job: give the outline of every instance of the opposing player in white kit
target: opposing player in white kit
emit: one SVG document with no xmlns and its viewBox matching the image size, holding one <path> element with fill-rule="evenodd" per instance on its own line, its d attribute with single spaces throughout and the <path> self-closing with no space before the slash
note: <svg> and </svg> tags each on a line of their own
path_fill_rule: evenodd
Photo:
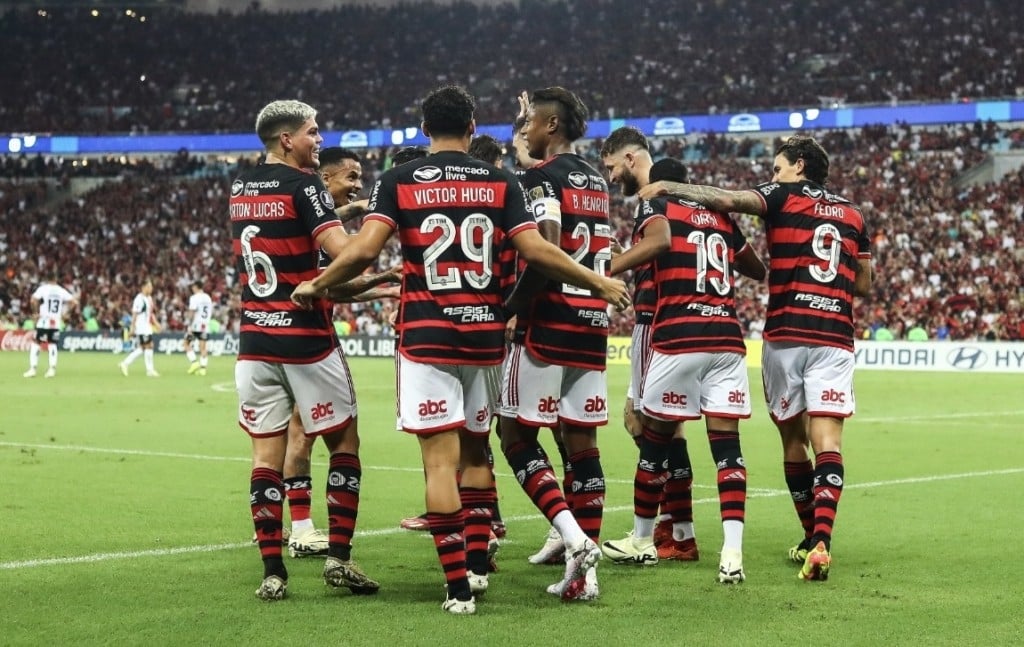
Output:
<svg viewBox="0 0 1024 647">
<path fill-rule="evenodd" d="M 186 355 L 189 362 L 188 375 L 197 373 L 201 376 L 205 376 L 208 364 L 207 344 L 209 331 L 209 325 L 213 312 L 213 304 L 210 295 L 205 292 L 201 281 L 195 281 L 192 286 L 192 294 L 189 300 L 188 309 L 191 321 L 185 335 Z M 194 346 L 198 344 L 199 354 L 197 358 Z"/>
<path fill-rule="evenodd" d="M 134 298 L 132 308 L 132 333 L 136 338 L 136 346 L 124 360 L 118 364 L 123 375 L 128 376 L 128 368 L 140 355 L 144 356 L 147 377 L 159 377 L 159 373 L 154 368 L 152 336 L 161 328 L 156 319 L 154 304 L 152 298 L 153 286 L 152 281 L 147 279 L 141 286 L 141 290 Z"/>
<path fill-rule="evenodd" d="M 63 325 L 63 316 L 68 306 L 76 302 L 75 297 L 67 290 L 56 283 L 56 277 L 49 277 L 33 293 L 31 297 L 33 305 L 38 307 L 39 315 L 36 325 L 36 336 L 30 348 L 30 367 L 22 376 L 27 377 L 36 377 L 40 349 L 43 342 L 47 345 L 49 365 L 44 377 L 49 378 L 55 377 L 58 357 L 59 332 Z"/>
</svg>

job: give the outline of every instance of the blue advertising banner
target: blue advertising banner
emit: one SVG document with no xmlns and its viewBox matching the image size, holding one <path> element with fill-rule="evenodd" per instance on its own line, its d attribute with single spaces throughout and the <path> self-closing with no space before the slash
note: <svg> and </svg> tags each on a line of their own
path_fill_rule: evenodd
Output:
<svg viewBox="0 0 1024 647">
<path fill-rule="evenodd" d="M 602 138 L 618 127 L 631 124 L 649 136 L 675 136 L 693 133 L 745 133 L 861 127 L 870 125 L 902 123 L 917 125 L 968 123 L 990 120 L 1000 122 L 1024 120 L 1024 101 L 985 101 L 949 104 L 889 105 L 831 109 L 813 108 L 791 111 L 751 112 L 709 115 L 674 115 L 658 117 L 596 120 L 589 123 L 587 138 Z M 12 134 L 0 137 L 0 154 L 64 154 L 68 155 L 169 153 L 185 150 L 191 153 L 257 152 L 263 149 L 255 133 L 217 134 L 212 133 L 108 136 L 61 136 L 45 134 Z M 325 145 L 355 148 L 394 146 L 425 145 L 429 142 L 417 126 L 384 130 L 324 131 Z M 478 126 L 478 132 L 491 135 L 503 141 L 511 138 L 512 124 L 492 124 Z"/>
</svg>

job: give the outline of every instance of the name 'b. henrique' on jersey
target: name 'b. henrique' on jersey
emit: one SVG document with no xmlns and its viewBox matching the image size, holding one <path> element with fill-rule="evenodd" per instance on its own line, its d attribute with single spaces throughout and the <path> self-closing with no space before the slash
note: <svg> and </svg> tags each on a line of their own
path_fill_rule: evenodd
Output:
<svg viewBox="0 0 1024 647">
<path fill-rule="evenodd" d="M 382 176 L 371 192 L 366 220 L 379 220 L 397 229 L 406 260 L 403 269 L 399 326 L 399 352 L 407 358 L 425 363 L 495 365 L 503 361 L 505 322 L 499 253 L 506 240 L 527 229 L 535 229 L 537 225 L 527 207 L 522 188 L 511 174 L 478 161 L 462 152 L 445 151 L 400 166 Z"/>
<path fill-rule="evenodd" d="M 324 230 L 342 225 L 333 210 L 333 200 L 317 174 L 278 164 L 267 164 L 250 169 L 233 182 L 229 201 L 234 253 L 242 287 L 242 312 L 239 359 L 292 363 L 311 363 L 326 357 L 338 344 L 331 321 L 329 303 L 323 300 L 310 310 L 305 310 L 293 303 L 290 296 L 294 288 L 303 281 L 315 278 L 318 274 L 316 237 Z"/>
<path fill-rule="evenodd" d="M 760 184 L 755 191 L 766 204 L 764 219 L 772 264 L 769 276 L 769 298 L 764 338 L 770 341 L 791 341 L 838 347 L 853 351 L 854 332 L 852 296 L 859 259 L 870 259 L 869 240 L 863 216 L 859 208 L 843 197 L 830 193 L 816 183 L 804 180 L 799 182 Z"/>
<path fill-rule="evenodd" d="M 604 178 L 578 155 L 563 152 L 529 169 L 521 178 L 537 222 L 550 219 L 561 224 L 560 247 L 577 262 L 607 277 L 611 258 L 608 189 Z M 534 299 L 527 316 L 517 319 L 516 340 L 521 339 L 532 354 L 546 363 L 595 370 L 604 370 L 606 366 L 608 327 L 607 304 L 587 291 L 567 284 L 552 282 Z"/>
<path fill-rule="evenodd" d="M 654 262 L 653 281 L 657 288 L 657 305 L 653 323 L 652 348 L 664 354 L 695 352 L 733 352 L 746 355 L 742 331 L 736 315 L 733 277 L 734 259 L 748 244 L 740 229 L 728 215 L 712 211 L 700 204 L 677 198 L 656 198 L 641 202 L 640 208 L 653 214 L 664 213 L 668 219 L 671 230 L 671 247 L 669 252 L 659 255 Z"/>
</svg>

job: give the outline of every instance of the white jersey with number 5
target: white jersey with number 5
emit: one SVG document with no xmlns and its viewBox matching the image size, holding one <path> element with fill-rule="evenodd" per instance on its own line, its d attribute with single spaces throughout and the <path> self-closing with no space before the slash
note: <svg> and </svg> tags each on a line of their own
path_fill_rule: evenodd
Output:
<svg viewBox="0 0 1024 647">
<path fill-rule="evenodd" d="M 141 293 L 139 293 L 135 296 L 132 307 L 134 332 L 135 335 L 154 335 L 151 318 L 153 314 L 153 303 L 152 298 Z"/>
<path fill-rule="evenodd" d="M 199 292 L 191 295 L 189 301 L 188 310 L 194 313 L 190 326 L 191 332 L 204 332 L 208 331 L 209 323 L 213 313 L 213 306 L 211 297 L 206 292 Z"/>
<path fill-rule="evenodd" d="M 39 317 L 35 327 L 42 329 L 61 329 L 63 322 L 63 316 L 66 304 L 74 299 L 73 295 L 63 287 L 52 283 L 46 283 L 39 286 L 32 295 L 32 299 L 39 301 Z"/>
</svg>

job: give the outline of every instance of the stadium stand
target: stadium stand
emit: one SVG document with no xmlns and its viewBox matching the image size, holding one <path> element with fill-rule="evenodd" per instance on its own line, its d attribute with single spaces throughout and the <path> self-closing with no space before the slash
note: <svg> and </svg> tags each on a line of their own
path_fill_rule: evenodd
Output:
<svg viewBox="0 0 1024 647">
<path fill-rule="evenodd" d="M 751 2 L 673 3 L 627 0 L 580 3 L 528 0 L 484 8 L 470 3 L 401 3 L 389 7 L 345 6 L 325 11 L 196 14 L 165 6 L 131 9 L 27 5 L 0 14 L 0 81 L 9 100 L 0 102 L 0 133 L 250 132 L 254 108 L 293 87 L 318 108 L 323 129 L 401 126 L 417 122 L 419 98 L 442 82 L 463 82 L 478 98 L 481 123 L 508 123 L 520 89 L 561 83 L 580 92 L 596 118 L 839 105 L 1024 97 L 1024 14 L 1012 3 L 985 1 L 969 6 L 950 0 L 912 4 L 867 0 L 854 7 L 844 0 L 808 0 L 794 13 Z M 63 282 L 82 292 L 82 305 L 69 324 L 81 328 L 83 310 L 105 329 L 117 330 L 141 275 L 153 276 L 163 325 L 170 330 L 181 328 L 189 280 L 206 277 L 225 324 L 237 322 L 236 294 L 224 208 L 228 178 L 255 158 L 196 157 L 184 152 L 151 158 L 0 155 L 0 325 L 14 326 L 31 317 L 27 300 L 43 268 L 58 262 Z M 1022 171 L 968 186 L 961 179 L 996 150 L 1024 150 L 1024 129 L 1003 130 L 992 122 L 941 128 L 882 127 L 817 133 L 833 157 L 832 187 L 863 205 L 875 238 L 876 294 L 857 314 L 861 337 L 884 325 L 899 338 L 919 323 L 936 339 L 1023 339 L 1024 232 Z M 656 155 L 683 158 L 696 182 L 743 188 L 767 179 L 772 140 L 698 133 L 655 140 Z M 741 281 L 739 299 L 746 334 L 757 337 L 763 324 L 765 288 Z M 354 331 L 387 331 L 387 303 L 337 309 Z M 284 22 L 318 25 L 272 46 L 260 35 Z M 364 150 L 365 187 L 384 169 L 389 150 Z M 632 205 L 615 196 L 612 213 L 620 240 L 628 239 Z M 590 141 L 583 151 L 596 166 L 600 141 Z M 378 262 L 380 269 L 396 262 L 397 250 L 391 247 Z M 629 332 L 628 312 L 616 319 L 614 333 Z M 758 223 L 749 219 L 743 227 L 759 244 Z M 914 66 L 891 53 L 913 52 Z"/>
<path fill-rule="evenodd" d="M 1004 132 L 981 125 L 920 130 L 886 127 L 818 133 L 833 157 L 831 187 L 862 204 L 871 227 L 877 274 L 874 299 L 863 301 L 857 316 L 859 336 L 868 337 L 882 324 L 901 339 L 914 324 L 922 324 L 931 338 L 1024 340 L 1021 277 L 1024 273 L 1024 169 L 994 182 L 957 190 L 952 180 L 964 169 L 979 162 L 996 142 L 1019 147 L 1022 130 Z M 90 177 L 111 177 L 81 195 L 69 195 L 67 187 L 82 161 L 1 157 L 0 206 L 6 227 L 0 233 L 0 319 L 11 326 L 29 318 L 28 299 L 42 269 L 57 262 L 62 282 L 82 294 L 82 307 L 90 307 L 102 329 L 117 330 L 143 274 L 155 278 L 154 296 L 165 330 L 182 329 L 189 284 L 195 278 L 205 279 L 228 331 L 238 321 L 237 293 L 224 210 L 233 166 L 181 155 L 151 160 L 108 160 L 88 165 Z M 743 138 L 697 135 L 654 140 L 656 157 L 670 155 L 687 159 L 694 182 L 746 188 L 767 179 L 772 143 Z M 740 318 L 748 336 L 757 337 L 764 324 L 765 285 L 739 281 Z M 340 307 L 336 314 L 356 332 L 387 332 L 387 304 L 376 303 L 365 307 Z M 611 212 L 619 239 L 628 240 L 633 204 L 615 195 Z M 389 152 L 375 150 L 364 156 L 365 186 L 371 186 Z M 744 231 L 765 251 L 757 220 L 744 219 Z M 615 318 L 613 334 L 627 334 L 633 321 L 629 312 Z M 393 245 L 378 259 L 378 271 L 398 262 L 398 250 Z M 600 141 L 590 140 L 580 150 L 596 164 Z M 70 327 L 82 327 L 80 308 L 70 319 Z M 242 158 L 238 164 L 253 164 L 255 159 Z"/>
<path fill-rule="evenodd" d="M 525 0 L 501 5 L 402 3 L 390 7 L 340 6 L 331 10 L 207 15 L 171 9 L 119 10 L 108 4 L 93 8 L 13 9 L 0 16 L 0 84 L 11 101 L 0 102 L 0 132 L 250 131 L 253 112 L 269 99 L 302 87 L 302 99 L 318 107 L 327 130 L 416 125 L 419 99 L 442 81 L 465 84 L 479 99 L 478 121 L 503 124 L 515 113 L 515 95 L 523 88 L 561 84 L 576 90 L 599 118 L 718 112 L 863 103 L 896 103 L 1024 96 L 1024 14 L 1014 2 L 937 0 L 926 3 L 893 3 L 882 0 L 806 0 L 797 11 L 779 11 L 773 3 L 605 0 L 583 3 Z M 281 41 L 264 38 L 289 23 L 317 27 L 290 29 L 294 36 Z"/>
</svg>

